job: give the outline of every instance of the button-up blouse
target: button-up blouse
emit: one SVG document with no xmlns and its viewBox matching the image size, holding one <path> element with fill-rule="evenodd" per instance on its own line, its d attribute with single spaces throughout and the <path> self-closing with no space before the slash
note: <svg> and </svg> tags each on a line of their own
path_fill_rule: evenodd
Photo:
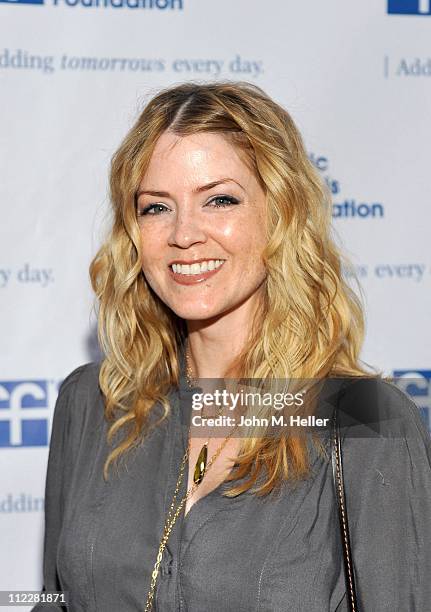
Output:
<svg viewBox="0 0 431 612">
<path fill-rule="evenodd" d="M 103 465 L 113 446 L 107 446 L 103 397 L 98 385 L 99 364 L 93 363 L 76 368 L 63 382 L 55 408 L 46 483 L 44 563 L 44 589 L 68 592 L 70 612 L 143 612 L 152 572 L 187 441 L 190 403 L 184 400 L 188 392 L 183 365 L 180 386 L 170 391 L 170 416 L 119 464 L 118 471 L 111 463 L 108 482 L 102 478 Z M 153 610 L 171 612 L 348 612 L 340 534 L 330 461 L 310 448 L 311 477 L 295 483 L 285 482 L 277 493 L 260 498 L 249 491 L 230 499 L 221 494 L 232 484 L 223 483 L 193 505 L 185 517 L 183 510 L 174 527 L 163 556 L 156 587 Z M 431 609 L 431 440 L 415 404 L 405 394 L 385 381 L 375 381 L 379 399 L 378 418 L 386 423 L 389 435 L 343 435 L 344 476 L 360 612 L 425 612 Z M 32 611 L 49 612 L 63 608 L 38 604 Z M 180 488 L 180 496 L 186 494 L 186 476 Z M 361 406 L 354 409 L 373 411 L 373 406 Z M 391 436 L 391 423 L 396 423 L 396 433 Z"/>
</svg>

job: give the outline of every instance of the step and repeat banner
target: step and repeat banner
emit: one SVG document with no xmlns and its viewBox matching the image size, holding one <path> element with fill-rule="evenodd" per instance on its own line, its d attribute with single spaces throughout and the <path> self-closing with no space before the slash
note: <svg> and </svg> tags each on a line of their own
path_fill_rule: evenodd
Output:
<svg viewBox="0 0 431 612">
<path fill-rule="evenodd" d="M 431 134 L 431 2 L 426 0 L 326 0 L 34 0 L 0 0 L 0 148 L 1 152 L 0 295 L 1 302 L 0 437 L 0 590 L 41 589 L 45 471 L 53 410 L 60 382 L 76 366 L 98 358 L 93 301 L 87 270 L 109 223 L 107 184 L 109 159 L 145 103 L 162 87 L 183 81 L 244 80 L 256 83 L 288 109 L 303 134 L 309 155 L 333 193 L 333 229 L 354 263 L 366 305 L 367 333 L 362 360 L 388 374 L 416 380 L 408 387 L 428 424 L 431 380 L 431 262 L 429 165 Z"/>
</svg>

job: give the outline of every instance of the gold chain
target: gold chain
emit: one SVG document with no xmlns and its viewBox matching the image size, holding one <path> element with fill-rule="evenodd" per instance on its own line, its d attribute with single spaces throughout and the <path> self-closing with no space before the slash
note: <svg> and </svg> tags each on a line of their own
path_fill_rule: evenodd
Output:
<svg viewBox="0 0 431 612">
<path fill-rule="evenodd" d="M 157 579 L 164 550 L 165 550 L 169 537 L 177 519 L 186 501 L 196 490 L 202 481 L 193 484 L 187 491 L 179 503 L 175 511 L 174 510 L 176 500 L 184 474 L 185 468 L 189 454 L 191 438 L 189 429 L 188 445 L 181 462 L 179 473 L 174 493 L 164 526 L 163 532 L 163 536 L 160 542 L 157 556 L 151 576 L 151 580 L 146 602 L 145 612 L 151 612 Z M 205 475 L 220 454 L 222 450 L 232 435 L 237 426 L 235 425 L 210 459 L 206 466 Z M 190 387 L 193 379 L 190 373 L 189 365 L 187 363 L 187 381 Z"/>
<path fill-rule="evenodd" d="M 189 342 L 187 338 L 186 343 L 185 350 L 186 372 L 186 377 L 187 383 L 190 388 L 198 385 L 198 379 L 194 378 L 193 373 L 192 367 L 190 361 L 189 346 Z"/>
</svg>

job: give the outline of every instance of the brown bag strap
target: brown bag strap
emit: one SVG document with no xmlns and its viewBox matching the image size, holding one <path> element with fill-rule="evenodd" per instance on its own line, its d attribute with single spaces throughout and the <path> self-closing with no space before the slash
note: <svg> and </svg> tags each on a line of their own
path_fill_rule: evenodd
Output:
<svg viewBox="0 0 431 612">
<path fill-rule="evenodd" d="M 333 479 L 337 504 L 343 552 L 346 587 L 348 598 L 348 604 L 350 612 L 359 612 L 357 601 L 354 573 L 354 568 L 350 541 L 344 483 L 343 475 L 342 452 L 340 437 L 338 414 L 337 408 L 335 408 L 333 416 L 332 429 L 332 463 Z"/>
</svg>

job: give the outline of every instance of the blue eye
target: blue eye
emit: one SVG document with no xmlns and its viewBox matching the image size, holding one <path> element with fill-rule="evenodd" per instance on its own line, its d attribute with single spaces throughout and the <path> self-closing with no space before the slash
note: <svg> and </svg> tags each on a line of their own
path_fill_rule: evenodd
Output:
<svg viewBox="0 0 431 612">
<path fill-rule="evenodd" d="M 224 200 L 224 203 L 214 203 L 214 207 L 225 207 L 238 204 L 239 202 L 240 201 L 235 198 L 230 196 L 221 195 L 223 196 L 217 196 L 212 199 L 208 204 L 210 204 L 213 202 Z"/>
<path fill-rule="evenodd" d="M 153 215 L 157 215 L 169 209 L 162 204 L 151 204 L 136 212 L 138 217 L 148 215 L 148 214 Z"/>
<path fill-rule="evenodd" d="M 206 205 L 207 206 L 218 208 L 228 207 L 229 206 L 239 204 L 239 200 L 231 196 L 223 195 L 221 196 L 216 196 L 209 201 Z M 158 203 L 152 203 L 140 210 L 137 210 L 137 217 L 140 217 L 148 215 L 154 216 L 155 215 L 159 215 L 169 210 L 164 204 Z"/>
</svg>

